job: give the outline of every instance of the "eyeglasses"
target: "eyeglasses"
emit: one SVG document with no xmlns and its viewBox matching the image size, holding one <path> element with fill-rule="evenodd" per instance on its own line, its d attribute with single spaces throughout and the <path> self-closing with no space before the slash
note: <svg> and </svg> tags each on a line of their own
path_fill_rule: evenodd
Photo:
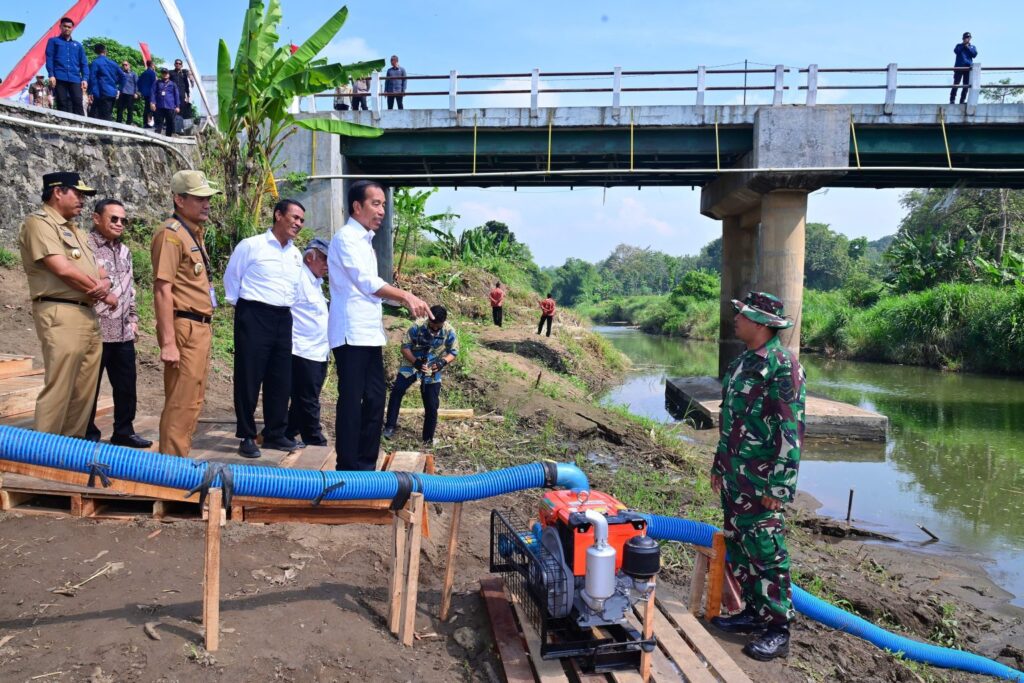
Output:
<svg viewBox="0 0 1024 683">
<path fill-rule="evenodd" d="M 125 225 L 127 224 L 127 217 L 118 216 L 114 215 L 109 217 L 109 221 L 114 224 L 118 224 Z"/>
</svg>

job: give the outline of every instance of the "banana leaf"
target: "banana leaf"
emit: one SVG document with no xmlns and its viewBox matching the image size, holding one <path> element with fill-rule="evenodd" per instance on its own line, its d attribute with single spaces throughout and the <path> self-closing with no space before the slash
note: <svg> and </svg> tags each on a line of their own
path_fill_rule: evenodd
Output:
<svg viewBox="0 0 1024 683">
<path fill-rule="evenodd" d="M 294 119 L 293 124 L 306 129 L 351 137 L 368 138 L 380 137 L 383 133 L 382 129 L 327 118 L 307 118 L 303 119 Z"/>
<path fill-rule="evenodd" d="M 25 24 L 23 23 L 8 21 L 0 21 L 0 42 L 6 42 L 13 41 L 20 37 L 24 32 L 25 28 Z"/>
</svg>

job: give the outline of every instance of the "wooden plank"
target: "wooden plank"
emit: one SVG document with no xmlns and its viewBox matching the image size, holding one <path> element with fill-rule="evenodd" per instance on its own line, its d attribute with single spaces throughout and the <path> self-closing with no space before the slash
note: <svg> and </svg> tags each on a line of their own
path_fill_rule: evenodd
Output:
<svg viewBox="0 0 1024 683">
<path fill-rule="evenodd" d="M 658 602 L 662 610 L 679 629 L 683 638 L 692 644 L 719 676 L 728 683 L 752 683 L 747 675 L 725 651 L 696 618 L 686 610 L 684 606 L 676 600 L 665 596 L 659 596 Z"/>
<path fill-rule="evenodd" d="M 691 683 L 716 683 L 716 680 L 705 664 L 697 655 L 660 610 L 654 610 L 654 631 L 657 635 L 658 644 L 668 657 L 671 658 Z"/>
<path fill-rule="evenodd" d="M 509 591 L 505 592 L 512 605 L 525 638 L 536 673 L 537 680 L 543 683 L 569 683 L 561 663 L 557 660 L 544 660 L 541 656 L 540 650 L 541 648 L 540 637 L 533 625 L 526 616 L 522 607 L 515 596 Z"/>
<path fill-rule="evenodd" d="M 321 508 L 309 508 L 304 510 L 295 508 L 274 508 L 246 507 L 244 511 L 244 520 L 248 522 L 271 523 L 300 523 L 341 525 L 346 524 L 369 524 L 384 525 L 393 519 L 394 515 L 389 510 L 372 510 Z"/>
<path fill-rule="evenodd" d="M 401 617 L 402 593 L 405 583 L 406 565 L 405 561 L 408 538 L 408 527 L 398 516 L 393 516 L 392 527 L 392 568 L 390 581 L 388 619 L 390 633 L 398 635 Z"/>
<path fill-rule="evenodd" d="M 24 356 L 4 354 L 0 356 L 0 379 L 23 376 L 34 372 L 32 367 L 33 359 L 31 356 Z"/>
<path fill-rule="evenodd" d="M 412 521 L 409 526 L 410 530 L 408 557 L 402 608 L 402 615 L 399 636 L 401 643 L 406 646 L 412 646 L 415 630 L 415 617 L 418 594 L 418 585 L 422 536 L 422 519 L 425 503 L 423 493 L 412 493 L 406 507 L 412 517 Z"/>
<path fill-rule="evenodd" d="M 420 473 L 424 471 L 426 457 L 424 453 L 416 451 L 398 451 L 392 454 L 392 458 L 388 464 L 387 471 L 400 472 L 411 472 Z"/>
<path fill-rule="evenodd" d="M 511 608 L 505 594 L 501 577 L 489 576 L 480 580 L 480 589 L 489 617 L 492 633 L 504 671 L 506 682 L 511 683 L 534 683 L 534 678 L 526 651 L 523 647 Z"/>
<path fill-rule="evenodd" d="M 444 421 L 455 420 L 467 420 L 474 419 L 474 409 L 438 409 L 438 420 Z M 400 417 L 423 416 L 425 412 L 424 408 L 401 408 L 399 413 Z"/>
<path fill-rule="evenodd" d="M 462 502 L 453 505 L 449 528 L 449 532 L 446 567 L 442 591 L 442 599 L 439 615 L 440 621 L 446 621 L 450 607 L 452 590 L 454 578 L 459 529 L 463 506 Z"/>
<path fill-rule="evenodd" d="M 29 377 L 10 377 L 0 381 L 0 417 L 13 416 L 34 411 L 36 400 L 44 385 L 43 376 L 31 376 Z"/>
<path fill-rule="evenodd" d="M 655 592 L 654 585 L 656 581 L 656 577 L 650 578 L 651 588 L 649 595 L 645 603 L 642 635 L 645 640 L 652 638 L 653 631 L 655 604 Z M 651 653 L 644 651 L 641 654 L 640 675 L 644 683 L 649 683 L 651 675 L 651 666 L 652 662 Z"/>
<path fill-rule="evenodd" d="M 705 610 L 705 619 L 709 621 L 721 614 L 726 552 L 725 539 L 723 532 L 716 532 L 713 537 L 713 546 L 714 554 L 709 563 L 707 604 Z"/>
<path fill-rule="evenodd" d="M 708 556 L 701 552 L 698 552 L 695 557 L 694 568 L 690 584 L 689 601 L 689 608 L 692 614 L 698 614 L 701 608 L 709 562 Z"/>
<path fill-rule="evenodd" d="M 220 520 L 223 509 L 222 500 L 222 490 L 216 487 L 210 489 L 208 497 L 209 509 L 214 512 L 208 515 L 205 550 L 203 621 L 206 651 L 215 652 L 219 647 L 219 609 L 221 541 Z"/>
</svg>

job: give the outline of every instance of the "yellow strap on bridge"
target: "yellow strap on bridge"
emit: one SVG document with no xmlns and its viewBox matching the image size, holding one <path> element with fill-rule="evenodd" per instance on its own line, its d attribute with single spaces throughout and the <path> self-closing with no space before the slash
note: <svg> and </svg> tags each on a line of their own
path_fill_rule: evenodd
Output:
<svg viewBox="0 0 1024 683">
<path fill-rule="evenodd" d="M 939 111 L 940 115 L 940 123 L 944 142 L 947 159 L 948 168 L 952 169 L 953 168 L 951 160 L 951 156 L 946 129 L 944 118 L 944 111 L 940 107 Z"/>
<path fill-rule="evenodd" d="M 860 169 L 861 167 L 861 163 L 859 155 L 859 149 L 857 139 L 853 115 L 851 112 L 850 121 L 850 127 L 855 154 L 855 159 L 857 168 Z"/>
</svg>

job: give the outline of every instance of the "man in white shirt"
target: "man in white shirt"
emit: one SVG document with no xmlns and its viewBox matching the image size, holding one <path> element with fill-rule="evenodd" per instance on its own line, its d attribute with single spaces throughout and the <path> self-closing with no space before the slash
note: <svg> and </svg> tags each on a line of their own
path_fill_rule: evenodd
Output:
<svg viewBox="0 0 1024 683">
<path fill-rule="evenodd" d="M 329 250 L 330 291 L 332 300 L 329 313 L 329 340 L 337 365 L 339 388 L 335 427 L 337 470 L 374 470 L 378 456 L 384 415 L 386 386 L 384 377 L 382 348 L 386 343 L 382 317 L 382 301 L 386 299 L 402 303 L 416 318 L 431 317 L 428 304 L 411 293 L 387 284 L 378 274 L 376 258 L 371 242 L 375 231 L 379 229 L 385 215 L 386 199 L 383 186 L 371 181 L 356 181 L 349 188 L 347 197 L 350 219 L 332 238 Z"/>
<path fill-rule="evenodd" d="M 323 278 L 328 272 L 328 242 L 318 238 L 312 240 L 305 249 L 303 257 L 304 264 L 291 311 L 293 320 L 292 351 L 292 385 L 286 436 L 291 439 L 302 438 L 300 445 L 326 446 L 328 442 L 323 435 L 320 420 L 320 395 L 327 373 L 330 350 L 328 339 L 328 304 L 322 289 Z"/>
<path fill-rule="evenodd" d="M 302 255 L 292 242 L 304 224 L 304 207 L 295 200 L 283 199 L 274 206 L 274 226 L 266 232 L 240 241 L 232 254 L 224 274 L 225 296 L 235 306 L 234 331 L 234 402 L 236 418 L 236 436 L 241 439 L 239 454 L 248 458 L 260 458 L 260 450 L 256 443 L 255 410 L 263 387 L 264 426 L 262 432 L 264 447 L 288 451 L 297 449 L 297 443 L 285 435 L 291 386 L 292 315 L 291 311 L 302 270 Z"/>
</svg>

